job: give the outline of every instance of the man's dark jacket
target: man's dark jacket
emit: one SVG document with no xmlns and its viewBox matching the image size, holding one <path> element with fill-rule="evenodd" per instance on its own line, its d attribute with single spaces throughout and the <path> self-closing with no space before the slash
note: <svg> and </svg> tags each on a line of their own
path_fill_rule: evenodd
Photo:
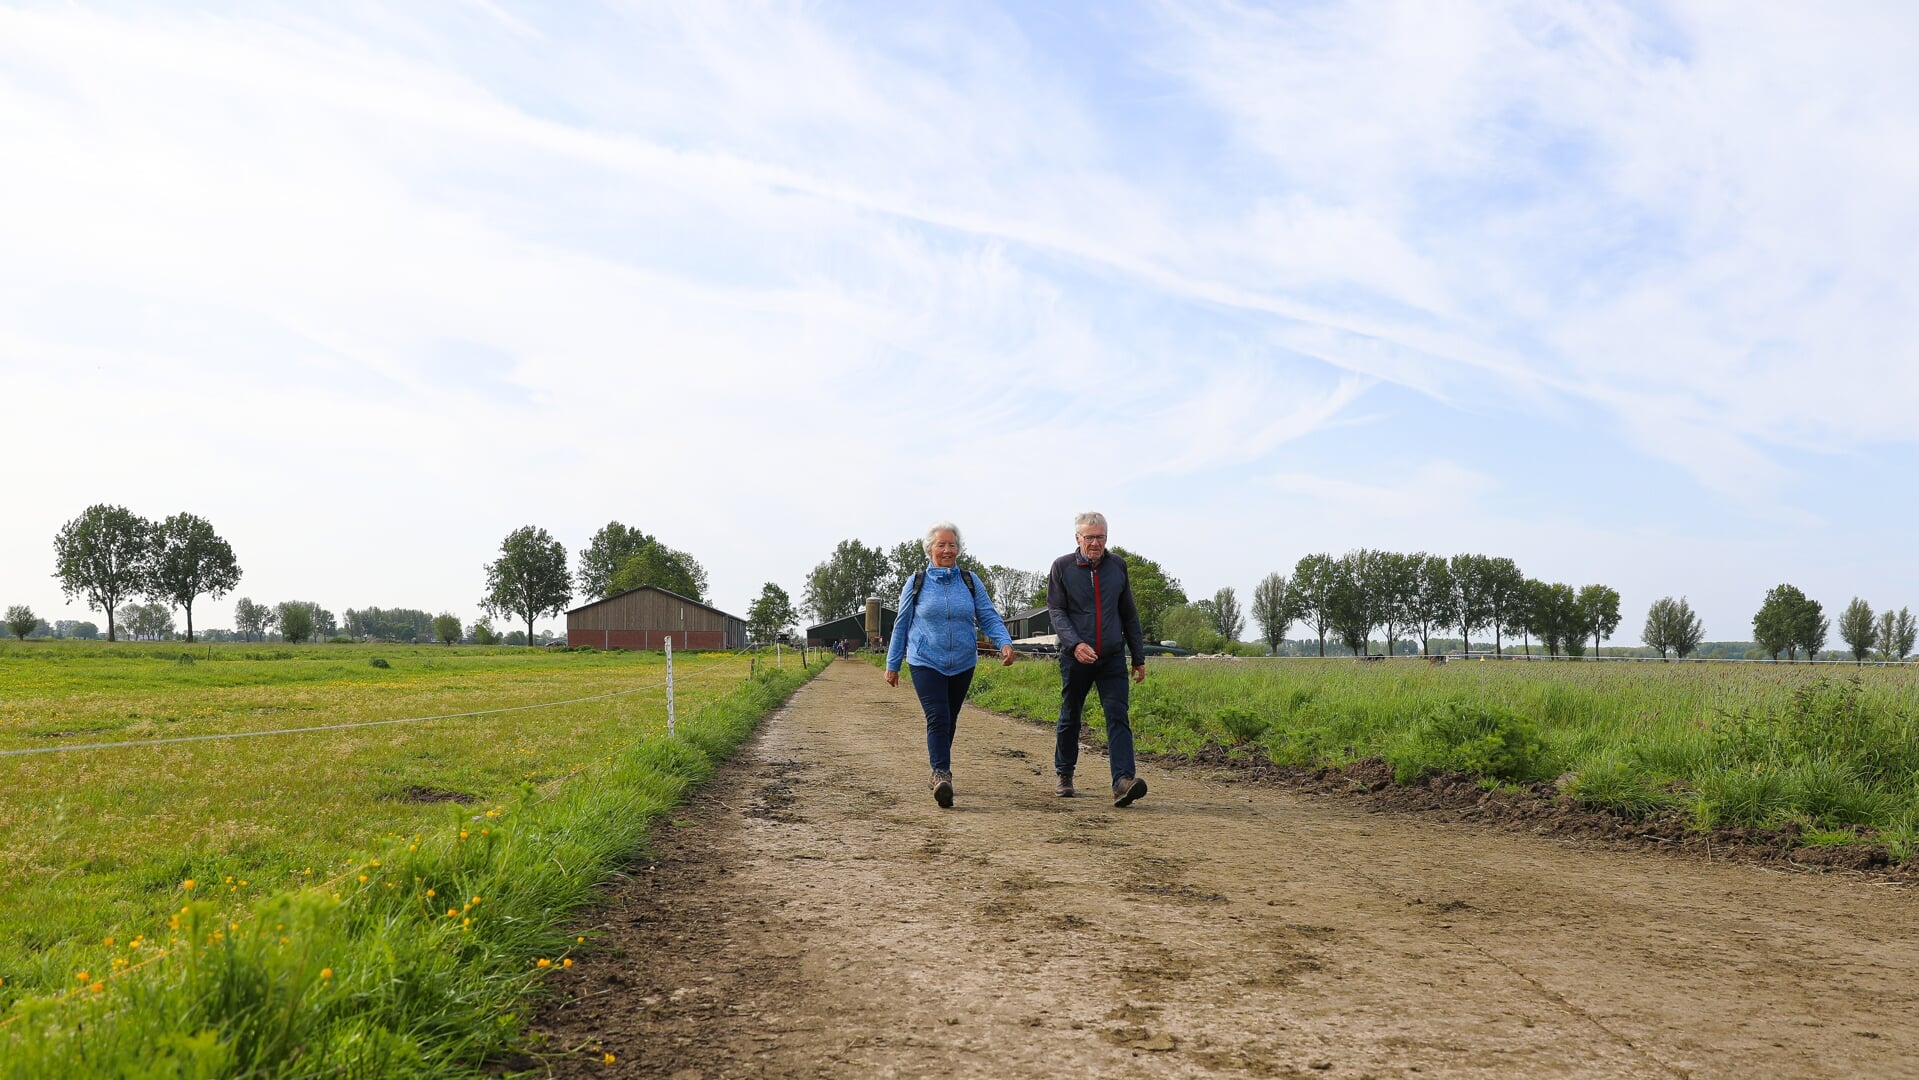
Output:
<svg viewBox="0 0 1919 1080">
<path fill-rule="evenodd" d="M 1047 607 L 1063 655 L 1070 655 L 1079 643 L 1092 644 L 1101 657 L 1119 652 L 1123 646 L 1130 653 L 1133 666 L 1144 666 L 1143 637 L 1125 563 L 1121 558 L 1108 552 L 1097 564 L 1090 563 L 1077 551 L 1056 559 L 1048 574 Z"/>
</svg>

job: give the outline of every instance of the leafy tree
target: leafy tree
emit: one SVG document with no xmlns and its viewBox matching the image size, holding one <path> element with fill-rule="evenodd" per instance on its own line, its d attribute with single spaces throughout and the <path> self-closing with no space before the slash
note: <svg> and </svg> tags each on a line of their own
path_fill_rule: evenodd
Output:
<svg viewBox="0 0 1919 1080">
<path fill-rule="evenodd" d="M 186 619 L 186 641 L 193 642 L 194 636 L 192 608 L 196 599 L 203 593 L 218 601 L 236 586 L 242 574 L 229 543 L 216 534 L 208 521 L 191 514 L 180 512 L 155 525 L 152 571 L 146 590 L 154 598 L 164 600 L 184 611 Z"/>
<path fill-rule="evenodd" d="M 1854 654 L 1856 664 L 1862 664 L 1864 659 L 1873 649 L 1878 640 L 1878 629 L 1875 625 L 1873 612 L 1869 604 L 1856 595 L 1844 610 L 1839 621 L 1839 634 Z"/>
<path fill-rule="evenodd" d="M 1375 553 L 1367 549 L 1356 549 L 1340 557 L 1333 565 L 1333 581 L 1329 596 L 1329 610 L 1331 627 L 1340 640 L 1356 655 L 1365 655 L 1373 627 L 1379 624 L 1379 601 L 1375 591 Z"/>
<path fill-rule="evenodd" d="M 374 638 L 397 642 L 416 642 L 434 639 L 434 616 L 421 609 L 367 607 L 362 609 L 345 609 L 344 616 L 346 633 L 357 638 Z"/>
<path fill-rule="evenodd" d="M 249 598 L 243 597 L 237 601 L 234 615 L 235 623 L 245 640 L 264 639 L 267 627 L 273 620 L 272 610 L 265 605 L 256 603 Z"/>
<path fill-rule="evenodd" d="M 1577 596 L 1571 586 L 1561 583 L 1542 583 L 1533 592 L 1533 632 L 1549 650 L 1549 655 L 1556 656 L 1571 643 L 1577 641 L 1582 647 L 1585 630 Z"/>
<path fill-rule="evenodd" d="M 1407 625 L 1420 636 L 1422 655 L 1427 655 L 1434 630 L 1456 623 L 1454 585 L 1446 558 L 1423 553 L 1410 556 L 1413 566 L 1414 583 L 1411 605 L 1407 612 Z"/>
<path fill-rule="evenodd" d="M 786 591 L 772 581 L 763 585 L 762 592 L 749 609 L 748 616 L 749 636 L 751 640 L 763 642 L 774 639 L 779 633 L 797 622 L 798 616 Z"/>
<path fill-rule="evenodd" d="M 1115 545 L 1109 552 L 1120 557 L 1127 567 L 1130 586 L 1145 641 L 1161 640 L 1163 615 L 1170 609 L 1187 603 L 1188 599 L 1178 579 L 1169 576 L 1158 562 Z"/>
<path fill-rule="evenodd" d="M 1320 553 L 1304 556 L 1296 563 L 1289 588 L 1292 608 L 1298 619 L 1314 632 L 1318 642 L 1320 657 L 1325 658 L 1325 645 L 1327 632 L 1333 629 L 1333 595 L 1337 574 L 1334 561 L 1329 554 Z"/>
<path fill-rule="evenodd" d="M 888 582 L 890 565 L 887 555 L 877 547 L 867 547 L 855 538 L 839 542 L 828 559 L 817 565 L 808 576 L 803 594 L 803 604 L 822 623 L 856 611 L 869 597 L 880 595 L 882 587 Z M 894 597 L 904 586 L 900 585 L 895 588 Z"/>
<path fill-rule="evenodd" d="M 1522 637 L 1524 654 L 1530 658 L 1530 640 L 1536 633 L 1544 590 L 1548 586 L 1539 580 L 1527 578 L 1523 581 L 1518 601 L 1510 605 L 1507 617 L 1506 633 L 1519 633 Z"/>
<path fill-rule="evenodd" d="M 1173 640 L 1181 646 L 1203 653 L 1217 653 L 1225 650 L 1227 640 L 1217 632 L 1215 616 L 1200 603 L 1177 605 L 1162 615 L 1161 630 L 1167 640 Z"/>
<path fill-rule="evenodd" d="M 27 605 L 13 605 L 8 608 L 5 614 L 5 621 L 8 631 L 23 641 L 32 633 L 39 624 L 39 619 Z"/>
<path fill-rule="evenodd" d="M 99 634 L 98 626 L 90 621 L 58 620 L 54 625 L 54 637 L 59 638 L 69 638 L 81 640 L 92 640 L 98 638 Z"/>
<path fill-rule="evenodd" d="M 1889 641 L 1882 641 L 1881 646 L 1892 654 L 1893 659 L 1902 661 L 1913 652 L 1916 639 L 1919 639 L 1919 627 L 1916 627 L 1914 617 L 1907 608 L 1902 607 L 1899 612 Z"/>
<path fill-rule="evenodd" d="M 91 608 L 105 612 L 108 623 L 108 641 L 116 640 L 116 611 L 123 600 L 146 589 L 151 574 L 154 524 L 122 507 L 96 504 L 62 527 L 55 538 L 56 572 L 66 597 L 85 596 Z"/>
<path fill-rule="evenodd" d="M 489 619 L 483 617 L 472 625 L 472 636 L 475 643 L 484 646 L 496 645 L 501 641 L 500 636 L 492 627 Z"/>
<path fill-rule="evenodd" d="M 608 583 L 609 596 L 649 585 L 672 592 L 703 603 L 707 601 L 707 575 L 705 569 L 688 553 L 667 547 L 655 539 L 648 539 L 621 566 Z"/>
<path fill-rule="evenodd" d="M 449 613 L 444 613 L 433 619 L 433 628 L 435 637 L 444 644 L 450 645 L 459 641 L 462 636 L 462 628 L 460 620 L 455 616 Z"/>
<path fill-rule="evenodd" d="M 1291 597 L 1286 577 L 1275 571 L 1265 576 L 1256 587 L 1253 596 L 1251 614 L 1269 651 L 1276 656 L 1295 617 L 1291 604 Z"/>
<path fill-rule="evenodd" d="M 1399 629 L 1414 623 L 1414 610 L 1417 603 L 1418 567 L 1413 556 L 1387 551 L 1369 552 L 1367 587 L 1375 620 L 1387 632 L 1387 655 L 1394 655 Z"/>
<path fill-rule="evenodd" d="M 1793 647 L 1805 649 L 1808 660 L 1816 659 L 1818 653 L 1825 647 L 1831 621 L 1823 616 L 1822 606 L 1815 600 L 1805 597 L 1793 616 Z"/>
<path fill-rule="evenodd" d="M 1673 612 L 1674 628 L 1672 647 L 1679 658 L 1684 659 L 1698 649 L 1704 638 L 1702 619 L 1691 609 L 1686 597 L 1680 597 Z"/>
<path fill-rule="evenodd" d="M 1022 607 L 1031 606 L 1025 602 L 1037 588 L 1043 590 L 1044 577 L 1029 571 L 995 564 L 987 567 L 980 575 L 995 603 L 1003 619 L 1011 619 Z"/>
<path fill-rule="evenodd" d="M 1753 618 L 1753 631 L 1759 646 L 1776 662 L 1781 652 L 1796 648 L 1799 616 L 1808 599 L 1800 590 L 1789 584 L 1781 584 L 1768 591 L 1759 610 Z"/>
<path fill-rule="evenodd" d="M 543 615 L 563 613 L 572 595 L 565 548 L 544 529 L 529 525 L 516 530 L 502 541 L 499 558 L 486 565 L 488 591 L 481 606 L 490 613 L 524 619 L 529 641 L 534 637 L 534 620 Z"/>
<path fill-rule="evenodd" d="M 1227 585 L 1216 591 L 1213 600 L 1214 629 L 1228 642 L 1238 641 L 1245 628 L 1247 618 L 1233 588 Z"/>
<path fill-rule="evenodd" d="M 641 531 L 616 521 L 611 521 L 594 534 L 579 556 L 579 567 L 576 579 L 578 593 L 583 597 L 603 599 L 623 590 L 613 587 L 614 578 L 633 556 L 652 539 Z"/>
<path fill-rule="evenodd" d="M 889 576 L 887 586 L 878 594 L 890 600 L 904 593 L 907 580 L 914 574 L 930 567 L 930 560 L 920 539 L 909 539 L 897 543 L 885 554 Z"/>
<path fill-rule="evenodd" d="M 1456 623 L 1461 628 L 1464 651 L 1470 653 L 1472 632 L 1485 626 L 1490 616 L 1491 609 L 1488 591 L 1489 560 L 1483 556 L 1468 554 L 1456 554 L 1450 559 L 1449 568 L 1453 584 L 1452 613 Z"/>
<path fill-rule="evenodd" d="M 1621 599 L 1617 591 L 1607 586 L 1595 584 L 1583 587 L 1577 595 L 1580 625 L 1583 631 L 1582 638 L 1589 636 L 1593 639 L 1594 655 L 1598 656 L 1604 639 L 1611 636 L 1616 630 L 1621 619 L 1620 605 Z"/>
<path fill-rule="evenodd" d="M 277 604 L 275 610 L 275 620 L 285 641 L 294 644 L 301 644 L 313 638 L 315 632 L 314 605 L 300 601 L 288 601 Z"/>
<path fill-rule="evenodd" d="M 1650 605 L 1642 635 L 1645 644 L 1660 651 L 1662 659 L 1667 658 L 1668 651 L 1680 649 L 1688 633 L 1698 634 L 1698 620 L 1684 601 L 1664 596 Z M 1695 635 L 1686 651 L 1678 653 L 1682 659 L 1698 643 Z"/>
<path fill-rule="evenodd" d="M 1512 559 L 1504 557 L 1486 557 L 1481 560 L 1485 622 L 1495 633 L 1495 653 L 1503 653 L 1503 632 L 1527 600 L 1524 575 Z M 1614 628 L 1617 623 L 1616 609 L 1613 616 Z"/>
</svg>

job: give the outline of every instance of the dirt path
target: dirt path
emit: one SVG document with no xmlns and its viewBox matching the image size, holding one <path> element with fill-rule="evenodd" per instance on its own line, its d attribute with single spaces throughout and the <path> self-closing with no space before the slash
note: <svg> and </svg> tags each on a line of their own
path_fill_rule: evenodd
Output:
<svg viewBox="0 0 1919 1080">
<path fill-rule="evenodd" d="M 554 1060 L 559 1075 L 696 1077 L 1391 1076 L 1919 1076 L 1916 897 L 1900 886 L 1607 851 L 1366 811 L 1344 801 L 1208 779 L 1201 769 L 1147 769 L 1152 794 L 1125 811 L 1100 798 L 1051 796 L 1050 731 L 968 708 L 955 749 L 957 807 L 941 812 L 926 793 L 923 728 L 909 688 L 888 689 L 875 668 L 843 661 L 802 691 L 665 835 L 657 855 L 601 911 L 601 938 L 558 982 L 565 996 L 540 1018 L 554 1048 L 602 1046 L 619 1057 L 609 1070 L 597 1056 Z M 1100 784 L 1106 761 L 1095 753 L 1081 760 L 1085 787 Z"/>
</svg>

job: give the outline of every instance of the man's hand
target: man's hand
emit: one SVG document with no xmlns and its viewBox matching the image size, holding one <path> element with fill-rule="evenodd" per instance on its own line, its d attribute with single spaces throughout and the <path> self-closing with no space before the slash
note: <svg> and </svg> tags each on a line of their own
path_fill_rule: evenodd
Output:
<svg viewBox="0 0 1919 1080">
<path fill-rule="evenodd" d="M 893 670 L 887 670 L 884 674 L 885 681 L 891 687 L 898 687 L 899 673 Z"/>
<path fill-rule="evenodd" d="M 1098 655 L 1095 649 L 1087 643 L 1082 642 L 1077 645 L 1074 650 L 1075 659 L 1082 664 L 1094 664 L 1098 659 Z"/>
<path fill-rule="evenodd" d="M 1132 670 L 1132 674 L 1133 680 L 1136 684 L 1143 683 L 1146 675 L 1146 669 L 1144 665 L 1135 665 Z"/>
<path fill-rule="evenodd" d="M 1015 659 L 1015 649 L 1009 644 L 1000 648 L 1000 659 L 1003 666 L 1009 666 L 1013 664 Z"/>
</svg>

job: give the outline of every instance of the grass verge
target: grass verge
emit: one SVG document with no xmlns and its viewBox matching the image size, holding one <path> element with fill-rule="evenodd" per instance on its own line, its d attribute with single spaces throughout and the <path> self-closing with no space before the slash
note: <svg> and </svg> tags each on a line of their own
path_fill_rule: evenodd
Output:
<svg viewBox="0 0 1919 1080">
<path fill-rule="evenodd" d="M 763 670 L 679 721 L 677 738 L 648 737 L 607 754 L 572 778 L 543 788 L 524 781 L 516 796 L 484 808 L 448 807 L 441 822 L 351 863 L 331 865 L 311 875 L 316 884 L 282 891 L 238 908 L 226 901 L 232 881 L 184 879 L 172 886 L 175 902 L 164 931 L 102 943 L 86 967 L 73 971 L 66 991 L 17 997 L 0 1030 L 0 1077 L 478 1076 L 489 1058 L 515 1044 L 523 996 L 578 943 L 562 929 L 606 875 L 637 851 L 651 825 L 751 733 L 758 721 L 819 669 Z"/>
</svg>

